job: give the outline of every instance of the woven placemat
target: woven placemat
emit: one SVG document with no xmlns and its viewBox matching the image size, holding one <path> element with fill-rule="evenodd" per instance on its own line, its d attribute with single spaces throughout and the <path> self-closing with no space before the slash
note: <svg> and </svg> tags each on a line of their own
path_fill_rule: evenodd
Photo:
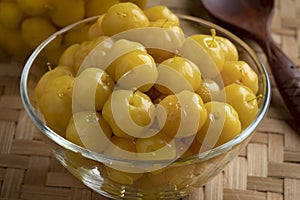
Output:
<svg viewBox="0 0 300 200">
<path fill-rule="evenodd" d="M 42 140 L 41 135 L 32 124 L 22 106 L 19 93 L 19 83 L 22 64 L 16 62 L 0 50 L 0 200 L 9 199 L 48 200 L 94 200 L 107 199 L 86 187 L 76 179 L 53 157 L 49 148 Z M 271 74 L 272 84 L 272 99 L 271 106 L 265 119 L 250 142 L 237 158 L 232 161 L 224 171 L 207 184 L 183 200 L 231 200 L 235 199 L 244 200 L 300 200 L 300 135 L 290 128 L 285 121 L 289 117 Z M 272 24 L 272 30 L 275 41 L 294 62 L 296 66 L 300 67 L 300 0 L 276 0 L 276 6 Z M 170 5 L 175 11 L 186 12 L 191 0 L 150 0 L 152 4 L 160 3 Z M 257 48 L 258 54 L 268 68 L 264 54 Z"/>
</svg>

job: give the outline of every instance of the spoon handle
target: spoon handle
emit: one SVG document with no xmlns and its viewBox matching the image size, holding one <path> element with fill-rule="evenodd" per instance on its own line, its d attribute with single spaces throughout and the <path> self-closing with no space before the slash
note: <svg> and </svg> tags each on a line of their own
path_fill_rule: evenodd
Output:
<svg viewBox="0 0 300 200">
<path fill-rule="evenodd" d="M 272 41 L 274 40 L 268 39 L 269 44 L 267 50 L 268 50 L 267 54 L 268 60 L 270 66 L 275 80 L 278 88 L 287 107 L 294 119 L 294 120 L 290 122 L 293 127 L 298 132 L 300 132 L 300 71 L 278 46 Z"/>
</svg>

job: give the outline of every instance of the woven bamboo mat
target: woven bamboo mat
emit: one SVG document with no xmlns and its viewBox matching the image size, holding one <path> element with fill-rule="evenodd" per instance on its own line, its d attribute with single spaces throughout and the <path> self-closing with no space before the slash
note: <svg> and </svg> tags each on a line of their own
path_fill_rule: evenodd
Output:
<svg viewBox="0 0 300 200">
<path fill-rule="evenodd" d="M 66 171 L 52 156 L 49 148 L 42 140 L 41 135 L 31 123 L 22 106 L 19 94 L 19 81 L 22 65 L 0 51 L 0 200 L 12 199 L 45 200 L 103 200 L 108 198 L 103 197 L 87 188 Z M 291 129 L 285 121 L 289 117 L 276 86 L 272 80 L 272 102 L 267 116 L 250 142 L 235 160 L 221 173 L 210 182 L 183 200 L 230 200 L 234 199 L 245 200 L 300 200 L 300 135 Z M 272 30 L 275 41 L 284 50 L 299 68 L 300 64 L 300 0 L 277 0 L 275 12 L 272 23 Z M 187 0 L 166 0 L 162 1 L 154 0 L 150 4 L 164 3 L 181 12 L 187 12 L 186 8 L 191 1 Z M 257 48 L 258 55 L 268 67 L 263 53 Z"/>
</svg>

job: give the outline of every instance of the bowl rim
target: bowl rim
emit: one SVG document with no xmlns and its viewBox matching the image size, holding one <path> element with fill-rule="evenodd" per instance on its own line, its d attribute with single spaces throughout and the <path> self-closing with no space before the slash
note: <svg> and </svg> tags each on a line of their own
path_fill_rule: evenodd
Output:
<svg viewBox="0 0 300 200">
<path fill-rule="evenodd" d="M 98 153 L 77 145 L 73 143 L 56 133 L 45 124 L 38 116 L 30 101 L 27 89 L 27 79 L 30 69 L 36 58 L 46 45 L 53 40 L 59 35 L 81 24 L 98 19 L 99 16 L 93 16 L 74 23 L 61 29 L 43 41 L 31 54 L 25 63 L 20 80 L 20 95 L 25 110 L 35 126 L 47 137 L 58 145 L 73 152 L 79 153 L 83 156 L 91 159 L 105 163 L 118 162 L 123 162 L 133 164 L 136 162 L 140 163 L 141 161 L 146 164 L 152 164 L 152 165 L 165 163 L 169 163 L 169 160 L 142 160 L 138 159 L 136 160 L 112 157 L 101 153 Z M 262 89 L 265 93 L 262 98 L 261 107 L 258 112 L 254 121 L 245 129 L 241 133 L 231 140 L 219 146 L 200 153 L 185 157 L 176 159 L 171 165 L 178 163 L 195 162 L 203 161 L 213 157 L 216 157 L 228 151 L 238 144 L 242 142 L 252 135 L 255 131 L 265 116 L 270 105 L 271 93 L 271 86 L 268 73 L 264 65 L 253 50 L 241 39 L 231 32 L 212 22 L 210 22 L 201 18 L 182 14 L 176 14 L 180 20 L 189 20 L 206 26 L 213 27 L 232 38 L 248 52 L 261 74 L 263 88 Z"/>
</svg>

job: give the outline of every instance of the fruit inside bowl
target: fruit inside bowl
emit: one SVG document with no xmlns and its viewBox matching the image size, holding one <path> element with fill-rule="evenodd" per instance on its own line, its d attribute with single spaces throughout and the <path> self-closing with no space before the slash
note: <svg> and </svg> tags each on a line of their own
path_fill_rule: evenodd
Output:
<svg viewBox="0 0 300 200">
<path fill-rule="evenodd" d="M 25 65 L 21 80 L 21 95 L 26 110 L 34 123 L 41 131 L 50 145 L 57 159 L 72 173 L 86 185 L 103 195 L 114 198 L 122 197 L 126 199 L 138 198 L 149 199 L 161 198 L 168 199 L 177 198 L 187 195 L 191 190 L 204 184 L 222 170 L 240 151 L 248 142 L 265 115 L 270 101 L 270 85 L 267 72 L 252 50 L 242 40 L 219 26 L 197 18 L 183 15 L 176 15 L 164 6 L 156 6 L 143 10 L 131 3 L 121 3 L 113 6 L 103 15 L 80 21 L 59 31 L 43 42 L 34 52 Z M 57 66 L 48 61 L 44 50 L 58 38 L 74 30 L 88 26 L 89 40 L 79 43 L 71 44 L 61 53 Z"/>
</svg>

